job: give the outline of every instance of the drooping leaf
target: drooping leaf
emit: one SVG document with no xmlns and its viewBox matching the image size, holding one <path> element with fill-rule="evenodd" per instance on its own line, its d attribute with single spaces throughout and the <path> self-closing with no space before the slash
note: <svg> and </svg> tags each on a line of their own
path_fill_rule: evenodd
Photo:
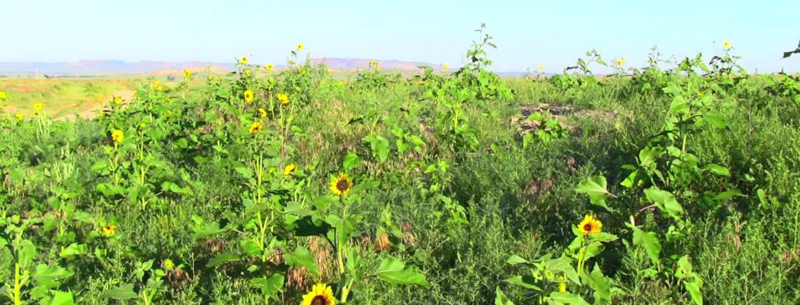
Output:
<svg viewBox="0 0 800 305">
<path fill-rule="evenodd" d="M 524 276 L 516 276 L 505 279 L 504 282 L 515 285 L 538 291 L 542 291 L 542 289 L 535 284 L 536 280 L 530 275 L 526 275 Z"/>
<path fill-rule="evenodd" d="M 644 191 L 647 200 L 657 205 L 661 209 L 665 211 L 672 217 L 678 219 L 684 212 L 682 206 L 678 203 L 674 195 L 667 191 L 661 190 L 655 187 L 651 187 Z"/>
<path fill-rule="evenodd" d="M 126 284 L 119 287 L 112 288 L 105 292 L 102 296 L 102 298 L 110 298 L 120 300 L 124 300 L 135 299 L 139 297 L 134 291 L 134 284 Z"/>
<path fill-rule="evenodd" d="M 353 169 L 357 166 L 362 162 L 363 162 L 363 159 L 356 154 L 352 152 L 348 152 L 345 157 L 343 162 L 343 166 L 346 171 L 349 171 Z"/>
<path fill-rule="evenodd" d="M 559 257 L 561 258 L 552 259 L 545 261 L 545 267 L 549 270 L 555 272 L 561 272 L 569 279 L 574 283 L 580 285 L 579 278 L 577 272 L 572 265 L 570 259 L 566 257 Z"/>
<path fill-rule="evenodd" d="M 607 189 L 607 182 L 605 176 L 592 176 L 587 179 L 580 184 L 575 190 L 576 192 L 586 194 L 588 195 L 592 204 L 597 205 L 603 207 L 609 211 L 613 211 L 613 209 L 609 208 L 604 200 L 612 195 Z"/>
<path fill-rule="evenodd" d="M 240 259 L 238 255 L 231 253 L 221 253 L 219 254 L 218 254 L 208 262 L 207 267 L 213 267 L 221 265 L 229 262 L 236 261 Z"/>
<path fill-rule="evenodd" d="M 567 292 L 553 292 L 547 299 L 548 303 L 556 305 L 556 304 L 573 305 L 591 305 L 583 299 L 580 295 L 574 294 Z"/>
<path fill-rule="evenodd" d="M 511 302 L 499 287 L 496 287 L 496 292 L 495 305 L 516 305 L 512 302 Z"/>
<path fill-rule="evenodd" d="M 255 278 L 251 280 L 251 284 L 255 286 L 260 288 L 263 295 L 267 297 L 275 300 L 279 300 L 277 293 L 278 292 L 282 291 L 284 284 L 284 274 L 273 274 L 267 278 Z"/>
<path fill-rule="evenodd" d="M 425 278 L 425 276 L 416 270 L 405 268 L 405 264 L 400 260 L 392 258 L 386 258 L 380 264 L 375 274 L 379 279 L 392 284 L 401 284 L 405 285 L 414 284 L 427 287 L 428 283 Z"/>
<path fill-rule="evenodd" d="M 724 167 L 720 165 L 712 163 L 708 163 L 705 168 L 715 174 L 719 176 L 721 176 L 730 177 L 730 173 L 727 168 Z"/>
<path fill-rule="evenodd" d="M 606 277 L 602 273 L 598 266 L 599 265 L 595 265 L 593 271 L 590 273 L 582 273 L 581 277 L 584 283 L 585 283 L 594 290 L 595 304 L 609 304 L 611 300 L 611 285 Z"/>
<path fill-rule="evenodd" d="M 512 265 L 521 264 L 528 264 L 529 262 L 523 258 L 520 257 L 516 255 L 512 255 L 507 261 L 507 263 Z"/>
<path fill-rule="evenodd" d="M 308 250 L 301 246 L 299 246 L 291 253 L 285 254 L 285 261 L 287 265 L 295 267 L 305 267 L 310 273 L 314 275 L 318 275 L 318 268 L 316 262 L 315 256 Z"/>
<path fill-rule="evenodd" d="M 642 230 L 637 227 L 633 227 L 633 241 L 635 245 L 643 247 L 654 265 L 658 265 L 660 254 L 661 247 L 660 242 L 655 232 L 646 232 Z"/>
</svg>

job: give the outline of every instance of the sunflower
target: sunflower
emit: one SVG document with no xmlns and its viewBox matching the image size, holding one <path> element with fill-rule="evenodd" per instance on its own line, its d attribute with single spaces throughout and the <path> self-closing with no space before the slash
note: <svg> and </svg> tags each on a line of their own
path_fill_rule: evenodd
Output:
<svg viewBox="0 0 800 305">
<path fill-rule="evenodd" d="M 731 44 L 730 41 L 726 41 L 728 40 L 724 41 L 723 45 L 725 49 L 729 49 L 731 48 Z"/>
<path fill-rule="evenodd" d="M 142 129 L 146 128 L 147 124 L 146 126 L 146 123 L 142 122 L 143 123 L 140 123 L 139 127 Z"/>
<path fill-rule="evenodd" d="M 172 112 L 171 110 L 168 110 L 166 114 L 167 117 L 171 117 L 173 113 Z"/>
<path fill-rule="evenodd" d="M 250 128 L 249 131 L 250 134 L 255 134 L 262 130 L 263 128 L 263 123 L 260 121 L 256 121 L 252 123 Z"/>
<path fill-rule="evenodd" d="M 163 87 L 161 85 L 157 85 L 159 86 L 155 86 L 157 87 L 155 88 L 157 92 L 159 92 L 163 91 Z"/>
<path fill-rule="evenodd" d="M 158 87 L 160 83 L 159 81 L 155 80 L 154 79 L 151 83 L 152 87 Z"/>
<path fill-rule="evenodd" d="M 376 65 L 375 67 L 377 71 L 380 71 L 381 70 L 381 66 L 380 65 Z"/>
<path fill-rule="evenodd" d="M 7 94 L 5 92 L 1 91 L 0 92 L 0 100 L 6 100 L 7 98 Z"/>
<path fill-rule="evenodd" d="M 261 118 L 265 118 L 267 116 L 267 112 L 262 108 L 260 108 L 258 109 L 259 115 Z"/>
<path fill-rule="evenodd" d="M 40 102 L 34 103 L 33 107 L 37 115 L 38 114 L 43 110 L 43 103 Z"/>
<path fill-rule="evenodd" d="M 563 278 L 559 285 L 559 292 L 567 292 L 567 285 L 565 280 L 564 282 Z"/>
<path fill-rule="evenodd" d="M 188 79 L 189 77 L 190 79 L 192 75 L 192 71 L 188 69 L 185 69 L 183 73 L 184 77 Z"/>
<path fill-rule="evenodd" d="M 247 65 L 248 63 L 248 59 L 247 57 L 243 57 L 240 59 L 240 63 L 244 65 Z"/>
<path fill-rule="evenodd" d="M 448 70 L 449 66 L 448 64 L 443 64 L 442 66 L 442 70 Z"/>
<path fill-rule="evenodd" d="M 544 67 L 543 65 L 539 65 L 537 68 L 538 72 L 540 72 L 540 73 L 544 71 Z"/>
<path fill-rule="evenodd" d="M 114 144 L 118 144 L 122 142 L 124 138 L 124 135 L 122 130 L 113 130 L 111 134 L 112 140 L 116 143 Z"/>
<path fill-rule="evenodd" d="M 16 119 L 20 121 L 24 120 L 24 116 L 20 113 L 16 113 L 15 116 Z"/>
<path fill-rule="evenodd" d="M 215 76 L 211 75 L 213 76 L 209 76 L 208 80 L 210 81 L 214 81 L 215 80 Z"/>
<path fill-rule="evenodd" d="M 114 97 L 113 101 L 116 105 L 120 105 L 123 101 L 122 97 L 120 97 L 116 96 L 118 97 Z"/>
<path fill-rule="evenodd" d="M 245 71 L 246 76 L 252 76 L 252 70 L 249 69 Z"/>
<path fill-rule="evenodd" d="M 246 90 L 244 93 L 244 97 L 245 101 L 249 103 L 253 102 L 254 98 L 254 92 L 251 90 Z"/>
<path fill-rule="evenodd" d="M 113 223 L 101 228 L 101 234 L 104 236 L 109 237 L 115 234 L 116 229 L 117 227 Z"/>
<path fill-rule="evenodd" d="M 602 229 L 602 222 L 598 219 L 595 218 L 591 215 L 586 215 L 583 221 L 579 224 L 578 229 L 585 235 L 600 233 Z"/>
<path fill-rule="evenodd" d="M 323 283 L 318 283 L 313 286 L 311 291 L 304 295 L 302 300 L 301 305 L 336 305 L 336 300 L 333 295 L 332 288 Z"/>
<path fill-rule="evenodd" d="M 704 92 L 703 91 L 699 91 L 698 93 L 698 97 L 701 98 L 705 97 L 704 96 Z"/>
<path fill-rule="evenodd" d="M 306 74 L 306 69 L 301 69 L 300 72 L 302 74 Z"/>
<path fill-rule="evenodd" d="M 293 163 L 292 163 L 290 164 L 289 164 L 284 168 L 283 173 L 286 177 L 290 177 L 297 169 L 297 164 Z"/>
<path fill-rule="evenodd" d="M 341 81 L 338 83 L 342 86 L 345 86 L 346 82 L 345 84 L 345 81 L 341 80 L 343 81 Z"/>
<path fill-rule="evenodd" d="M 172 271 L 175 267 L 174 262 L 170 259 L 165 259 L 163 263 L 163 267 L 168 271 Z"/>
<path fill-rule="evenodd" d="M 277 95 L 277 97 L 280 103 L 286 105 L 284 104 L 288 104 L 290 102 L 287 94 L 283 93 L 281 93 Z"/>
<path fill-rule="evenodd" d="M 615 61 L 616 65 L 621 66 L 623 65 L 624 61 L 621 59 L 616 59 Z"/>
<path fill-rule="evenodd" d="M 267 64 L 266 67 L 267 71 L 272 71 L 274 68 L 272 64 Z"/>
<path fill-rule="evenodd" d="M 353 187 L 353 183 L 351 179 L 344 173 L 340 173 L 340 174 L 332 179 L 330 183 L 330 188 L 331 192 L 335 195 L 339 195 L 340 196 L 348 194 L 352 187 Z"/>
<path fill-rule="evenodd" d="M 304 45 L 301 43 L 297 45 L 297 50 L 299 51 L 304 49 Z"/>
<path fill-rule="evenodd" d="M 370 68 L 371 67 L 377 66 L 377 62 L 375 60 L 371 60 L 369 64 Z"/>
</svg>

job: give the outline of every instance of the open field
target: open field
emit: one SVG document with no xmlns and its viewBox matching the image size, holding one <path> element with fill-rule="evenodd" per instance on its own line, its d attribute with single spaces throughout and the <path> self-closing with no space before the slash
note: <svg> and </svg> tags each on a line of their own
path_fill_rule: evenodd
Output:
<svg viewBox="0 0 800 305">
<path fill-rule="evenodd" d="M 306 304 L 471 304 L 800 304 L 800 86 L 795 75 L 748 75 L 739 70 L 734 49 L 727 45 L 716 63 L 699 58 L 671 64 L 675 68 L 629 67 L 622 61 L 607 60 L 615 75 L 595 79 L 590 70 L 604 63 L 597 53 L 582 61 L 586 65 L 551 77 L 503 79 L 486 70 L 485 45 L 475 44 L 473 61 L 458 71 L 432 71 L 410 76 L 372 68 L 350 76 L 333 77 L 325 66 L 297 63 L 282 71 L 263 71 L 244 62 L 235 73 L 211 76 L 190 73 L 178 79 L 90 80 L 0 80 L 9 115 L 0 119 L 0 279 L 4 304 Z M 100 108 L 109 109 L 93 119 L 52 120 L 65 115 Z M 109 97 L 126 89 L 136 93 L 117 104 Z M 32 105 L 43 101 L 41 112 Z"/>
</svg>

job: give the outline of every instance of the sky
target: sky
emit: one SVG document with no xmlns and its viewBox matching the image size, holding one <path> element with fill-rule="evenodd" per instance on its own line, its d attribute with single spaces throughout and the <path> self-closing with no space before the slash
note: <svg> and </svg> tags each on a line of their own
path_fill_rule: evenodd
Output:
<svg viewBox="0 0 800 305">
<path fill-rule="evenodd" d="M 656 45 L 666 60 L 673 55 L 679 59 L 702 52 L 706 60 L 722 52 L 723 41 L 730 41 L 733 53 L 742 56 L 740 63 L 751 72 L 797 72 L 800 68 L 800 56 L 781 60 L 782 52 L 796 48 L 800 39 L 799 1 L 704 1 L 700 0 L 646 1 L 506 1 L 430 0 L 314 1 L 292 0 L 275 1 L 167 0 L 0 0 L 0 61 L 64 62 L 85 60 L 234 62 L 234 58 L 247 55 L 255 63 L 283 63 L 298 43 L 306 45 L 302 55 L 309 54 L 314 58 L 335 57 L 414 61 L 455 66 L 464 64 L 466 51 L 478 37 L 474 31 L 483 21 L 499 49 L 488 51 L 495 71 L 523 71 L 543 65 L 547 72 L 560 72 L 565 66 L 572 65 L 588 50 L 595 49 L 606 59 L 626 57 L 628 66 L 643 67 L 651 48 Z"/>
</svg>

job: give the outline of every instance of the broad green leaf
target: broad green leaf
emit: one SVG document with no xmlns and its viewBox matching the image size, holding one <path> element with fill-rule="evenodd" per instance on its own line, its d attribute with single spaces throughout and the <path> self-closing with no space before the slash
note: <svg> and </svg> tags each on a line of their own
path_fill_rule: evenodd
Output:
<svg viewBox="0 0 800 305">
<path fill-rule="evenodd" d="M 345 157 L 343 162 L 343 166 L 346 171 L 349 171 L 353 169 L 361 163 L 363 162 L 363 159 L 356 154 L 352 152 L 348 152 Z"/>
<path fill-rule="evenodd" d="M 544 265 L 549 270 L 555 272 L 561 272 L 569 279 L 576 284 L 580 285 L 579 278 L 577 272 L 572 265 L 570 259 L 565 257 L 560 258 L 547 260 Z"/>
<path fill-rule="evenodd" d="M 740 191 L 736 190 L 731 190 L 718 194 L 712 199 L 722 201 L 727 200 L 736 196 L 741 196 L 743 195 Z"/>
<path fill-rule="evenodd" d="M 134 293 L 134 284 L 126 284 L 119 287 L 114 288 L 110 289 L 104 293 L 101 297 L 104 298 L 110 298 L 120 300 L 126 300 L 139 298 L 138 294 Z"/>
<path fill-rule="evenodd" d="M 690 110 L 688 104 L 682 96 L 675 96 L 672 101 L 669 111 L 670 112 L 676 115 L 688 115 Z"/>
<path fill-rule="evenodd" d="M 72 275 L 72 273 L 65 269 L 56 265 L 38 264 L 33 276 L 34 281 L 35 281 L 40 285 L 48 286 L 50 287 L 57 286 L 59 280 L 64 279 Z"/>
<path fill-rule="evenodd" d="M 680 215 L 684 213 L 682 206 L 678 203 L 674 195 L 667 191 L 661 190 L 655 187 L 651 187 L 644 191 L 647 200 L 657 205 L 661 209 L 667 212 L 672 217 L 677 219 Z"/>
<path fill-rule="evenodd" d="M 219 254 L 218 254 L 208 262 L 207 267 L 213 267 L 221 265 L 229 262 L 236 261 L 240 259 L 238 255 L 230 253 L 221 253 Z"/>
<path fill-rule="evenodd" d="M 646 232 L 642 230 L 637 227 L 633 227 L 633 239 L 634 245 L 641 246 L 643 247 L 650 258 L 654 265 L 658 265 L 659 261 L 661 247 L 660 242 L 655 232 Z"/>
<path fill-rule="evenodd" d="M 612 195 L 607 190 L 607 182 L 605 176 L 592 176 L 587 179 L 580 184 L 575 190 L 576 192 L 581 193 L 587 194 L 590 198 L 590 202 L 595 205 L 603 207 L 609 211 L 613 211 L 614 210 L 607 206 L 605 199 Z"/>
<path fill-rule="evenodd" d="M 248 167 L 242 166 L 238 166 L 234 168 L 235 171 L 239 173 L 242 177 L 246 179 L 250 179 L 253 178 L 254 174 L 254 172 Z"/>
<path fill-rule="evenodd" d="M 581 277 L 584 283 L 585 283 L 594 290 L 595 304 L 606 304 L 610 303 L 611 299 L 611 285 L 606 277 L 602 273 L 598 266 L 599 265 L 595 265 L 593 271 L 590 273 L 582 273 Z"/>
<path fill-rule="evenodd" d="M 299 246 L 291 253 L 285 254 L 285 261 L 287 265 L 295 267 L 305 267 L 310 273 L 314 275 L 318 275 L 318 268 L 316 263 L 315 256 L 311 252 L 304 248 Z"/>
<path fill-rule="evenodd" d="M 279 300 L 277 293 L 278 292 L 282 291 L 284 284 L 284 275 L 276 273 L 277 274 L 273 274 L 268 278 L 256 278 L 251 280 L 251 284 L 255 286 L 260 288 L 263 295 L 267 297 L 275 300 Z"/>
<path fill-rule="evenodd" d="M 715 174 L 719 176 L 721 176 L 730 177 L 730 173 L 727 168 L 724 167 L 720 165 L 712 163 L 708 163 L 705 168 Z"/>
<path fill-rule="evenodd" d="M 710 125 L 716 128 L 724 128 L 728 126 L 727 120 L 725 119 L 723 115 L 718 112 L 714 111 L 705 114 L 704 118 Z"/>
<path fill-rule="evenodd" d="M 57 291 L 53 291 L 53 297 L 45 304 L 50 305 L 72 305 L 74 304 L 74 300 L 72 292 L 66 292 L 55 290 Z"/>
<path fill-rule="evenodd" d="M 496 292 L 495 305 L 515 305 L 514 303 L 510 301 L 500 288 L 496 286 Z"/>
<path fill-rule="evenodd" d="M 603 232 L 599 232 L 601 233 L 592 234 L 590 235 L 593 240 L 601 242 L 609 242 L 617 240 L 619 238 L 615 235 L 610 233 Z"/>
<path fill-rule="evenodd" d="M 385 138 L 381 136 L 377 136 L 375 141 L 373 143 L 373 153 L 377 154 L 381 162 L 385 162 L 388 157 L 389 150 L 390 146 L 388 139 Z"/>
<path fill-rule="evenodd" d="M 526 260 L 516 255 L 512 255 L 507 261 L 507 263 L 512 265 L 521 264 L 526 264 L 530 263 Z"/>
<path fill-rule="evenodd" d="M 73 243 L 68 246 L 60 251 L 59 256 L 63 258 L 71 259 L 77 257 L 75 256 L 83 255 L 88 253 L 88 249 L 86 245 L 84 244 Z"/>
<path fill-rule="evenodd" d="M 703 282 L 699 277 L 695 277 L 689 281 L 684 281 L 684 286 L 689 293 L 691 297 L 695 304 L 699 305 L 703 305 L 703 296 L 701 290 Z"/>
<path fill-rule="evenodd" d="M 554 292 L 547 298 L 548 304 L 554 304 L 577 305 L 591 305 L 583 299 L 580 295 L 574 294 L 567 292 Z"/>
<path fill-rule="evenodd" d="M 542 291 L 542 289 L 536 285 L 535 284 L 536 280 L 531 276 L 529 275 L 525 275 L 527 276 L 516 276 L 509 278 L 505 279 L 504 282 L 506 282 L 510 284 L 521 286 L 526 288 L 538 291 Z"/>
<path fill-rule="evenodd" d="M 108 163 L 105 159 L 101 159 L 96 162 L 92 166 L 90 170 L 94 173 L 98 173 L 101 172 L 107 168 L 108 164 Z"/>
<path fill-rule="evenodd" d="M 406 285 L 413 284 L 419 285 L 427 287 L 428 283 L 423 274 L 415 270 L 405 268 L 405 264 L 400 260 L 392 258 L 387 258 L 382 261 L 375 274 L 380 279 L 391 284 L 402 284 Z"/>
</svg>

